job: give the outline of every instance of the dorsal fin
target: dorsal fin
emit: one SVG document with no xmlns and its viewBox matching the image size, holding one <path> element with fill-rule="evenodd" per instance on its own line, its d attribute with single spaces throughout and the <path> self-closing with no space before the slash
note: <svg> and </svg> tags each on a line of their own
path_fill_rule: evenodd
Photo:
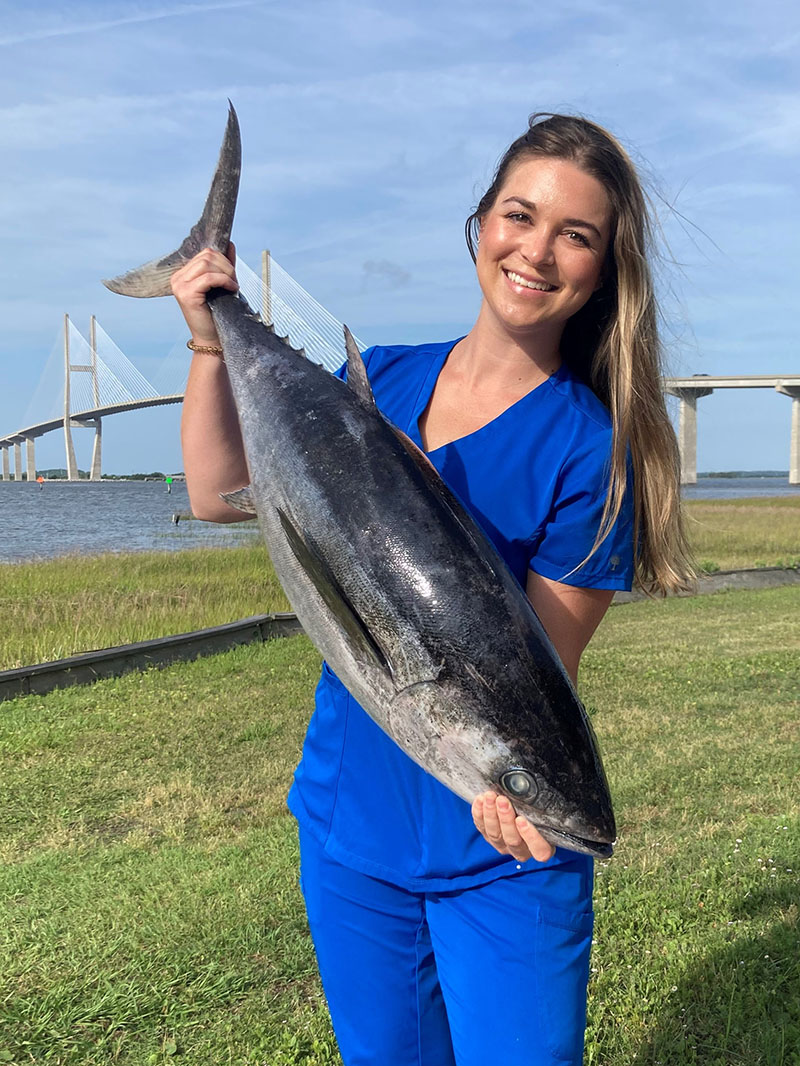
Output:
<svg viewBox="0 0 800 1066">
<path fill-rule="evenodd" d="M 345 343 L 347 355 L 347 383 L 363 403 L 369 406 L 375 407 L 375 401 L 361 354 L 357 344 L 346 324 L 344 328 Z"/>
</svg>

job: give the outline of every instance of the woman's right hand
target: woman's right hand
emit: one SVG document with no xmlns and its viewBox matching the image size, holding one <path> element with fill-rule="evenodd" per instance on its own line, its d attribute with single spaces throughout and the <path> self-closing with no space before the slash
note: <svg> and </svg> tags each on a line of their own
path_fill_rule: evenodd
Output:
<svg viewBox="0 0 800 1066">
<path fill-rule="evenodd" d="M 204 249 L 173 274 L 171 280 L 172 291 L 181 309 L 194 342 L 201 345 L 220 346 L 220 341 L 205 296 L 211 288 L 223 288 L 233 292 L 239 291 L 235 271 L 235 246 L 229 243 L 227 256 L 210 248 Z"/>
</svg>

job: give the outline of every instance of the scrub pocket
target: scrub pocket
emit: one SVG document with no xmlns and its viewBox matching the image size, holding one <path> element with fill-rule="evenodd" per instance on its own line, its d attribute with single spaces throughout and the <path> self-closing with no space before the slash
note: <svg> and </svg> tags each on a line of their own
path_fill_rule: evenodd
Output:
<svg viewBox="0 0 800 1066">
<path fill-rule="evenodd" d="M 586 1011 L 586 997 L 593 926 L 592 912 L 574 913 L 539 905 L 535 941 L 535 957 L 533 970 L 536 986 L 536 1007 L 540 1023 L 539 1032 L 550 1053 L 558 1060 L 579 1066 L 582 1061 Z"/>
</svg>

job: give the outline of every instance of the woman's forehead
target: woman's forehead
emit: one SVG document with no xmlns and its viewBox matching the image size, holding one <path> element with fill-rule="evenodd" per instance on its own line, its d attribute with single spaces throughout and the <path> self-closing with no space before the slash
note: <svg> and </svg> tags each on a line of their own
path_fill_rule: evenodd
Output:
<svg viewBox="0 0 800 1066">
<path fill-rule="evenodd" d="M 606 189 L 600 181 L 572 161 L 550 156 L 525 156 L 511 168 L 498 192 L 497 203 L 514 198 L 523 199 L 538 207 L 568 210 L 573 207 L 580 210 L 582 216 L 591 215 L 590 221 L 609 225 L 612 213 L 612 206 Z"/>
</svg>

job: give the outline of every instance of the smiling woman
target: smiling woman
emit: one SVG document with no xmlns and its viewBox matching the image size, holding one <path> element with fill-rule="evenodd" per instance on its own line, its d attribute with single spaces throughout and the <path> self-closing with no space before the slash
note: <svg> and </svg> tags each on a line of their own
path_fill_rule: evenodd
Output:
<svg viewBox="0 0 800 1066">
<path fill-rule="evenodd" d="M 536 330 L 543 354 L 549 346 L 552 364 L 557 366 L 560 340 L 565 324 L 599 288 L 611 229 L 611 207 L 603 184 L 566 160 L 533 157 L 519 161 L 510 174 L 493 205 L 481 219 L 479 245 L 476 260 L 478 277 L 484 297 L 481 316 L 497 317 L 498 323 L 486 323 L 512 332 Z"/>
<path fill-rule="evenodd" d="M 461 339 L 417 345 L 375 346 L 350 363 L 358 377 L 365 371 L 378 409 L 426 456 L 483 528 L 528 596 L 574 684 L 582 653 L 618 589 L 630 588 L 635 572 L 641 585 L 665 591 L 690 580 L 679 510 L 677 450 L 661 393 L 655 307 L 647 262 L 648 223 L 643 194 L 630 159 L 610 134 L 582 118 L 552 116 L 534 119 L 502 159 L 494 181 L 466 225 L 483 297 L 475 324 Z M 536 775 L 515 763 L 490 791 L 468 803 L 421 769 L 378 727 L 326 664 L 289 802 L 300 824 L 302 885 L 325 990 L 345 1065 L 482 1066 L 497 1058 L 517 1058 L 523 1045 L 528 1066 L 580 1065 L 592 918 L 592 859 L 571 839 L 515 815 Z M 171 284 L 191 332 L 195 355 L 186 392 L 183 432 L 186 479 L 195 514 L 224 522 L 241 518 L 218 495 L 238 490 L 249 478 L 223 348 L 205 299 L 210 288 L 237 289 L 232 247 L 229 257 L 207 248 L 174 273 Z M 442 567 L 457 578 L 448 595 L 455 601 L 472 574 L 462 553 Z M 461 627 L 488 625 L 453 604 Z M 518 719 L 535 712 L 517 695 Z M 429 741 L 453 743 L 449 726 Z M 506 631 L 499 634 L 505 663 L 509 655 Z"/>
</svg>

